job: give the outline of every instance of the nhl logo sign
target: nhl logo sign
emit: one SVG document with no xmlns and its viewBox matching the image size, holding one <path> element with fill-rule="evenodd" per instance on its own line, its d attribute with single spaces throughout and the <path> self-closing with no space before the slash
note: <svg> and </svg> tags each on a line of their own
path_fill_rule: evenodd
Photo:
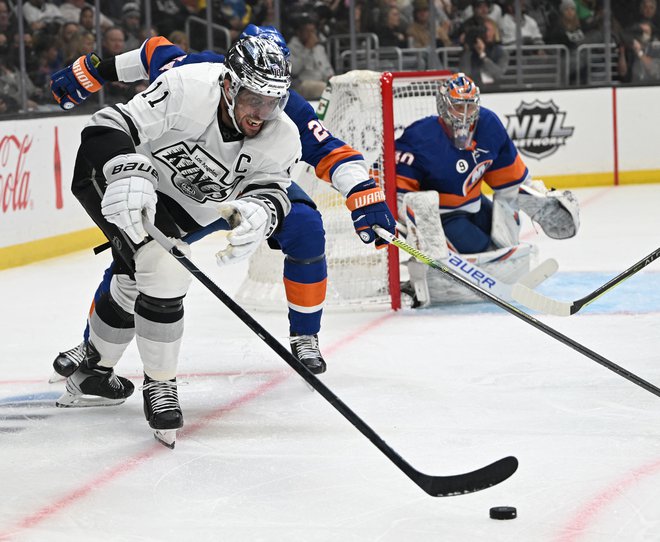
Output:
<svg viewBox="0 0 660 542">
<path fill-rule="evenodd" d="M 558 106 L 551 100 L 547 102 L 536 100 L 530 103 L 523 101 L 516 110 L 515 115 L 506 115 L 507 121 L 507 132 L 519 151 L 526 156 L 539 160 L 553 154 L 561 146 L 565 145 L 567 140 L 574 133 L 574 127 L 564 126 L 566 113 L 559 110 Z"/>
</svg>

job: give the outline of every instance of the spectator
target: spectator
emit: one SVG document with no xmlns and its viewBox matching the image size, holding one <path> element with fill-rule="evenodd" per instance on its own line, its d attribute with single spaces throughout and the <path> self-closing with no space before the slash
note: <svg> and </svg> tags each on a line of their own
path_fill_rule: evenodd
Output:
<svg viewBox="0 0 660 542">
<path fill-rule="evenodd" d="M 503 14 L 499 24 L 501 37 L 503 45 L 508 45 L 515 44 L 516 34 L 515 0 L 504 0 L 503 7 Z M 526 5 L 525 0 L 520 0 L 522 13 L 521 36 L 523 45 L 544 45 L 544 38 L 540 31 L 538 23 L 532 17 L 527 14 L 525 9 Z"/>
<path fill-rule="evenodd" d="M 17 111 L 21 101 L 21 79 L 25 88 L 27 99 L 27 110 L 36 110 L 38 106 L 38 102 L 43 100 L 44 96 L 43 91 L 36 86 L 27 74 L 21 78 L 20 74 L 16 64 L 5 63 L 0 59 L 0 95 L 8 97 L 8 102 L 17 104 Z M 19 38 L 16 34 L 15 39 Z"/>
<path fill-rule="evenodd" d="M 179 47 L 187 53 L 190 51 L 190 46 L 189 42 L 188 37 L 185 32 L 179 30 L 175 30 L 177 31 L 172 32 L 168 38 L 170 42 Z"/>
<path fill-rule="evenodd" d="M 651 24 L 656 30 L 658 27 L 657 4 L 657 0 L 641 0 L 639 4 L 639 17 L 637 21 L 639 23 L 645 22 Z"/>
<path fill-rule="evenodd" d="M 429 46 L 431 42 L 431 33 L 429 27 L 429 23 L 430 13 L 428 0 L 416 0 L 413 9 L 413 21 L 406 30 L 406 34 L 412 47 L 420 48 L 424 48 Z M 436 43 L 438 47 L 442 46 L 447 47 L 453 45 L 449 36 L 451 24 L 447 17 L 443 21 L 437 24 L 436 35 Z"/>
<path fill-rule="evenodd" d="M 569 54 L 569 83 L 574 84 L 583 78 L 587 73 L 577 74 L 577 48 L 581 45 L 587 42 L 586 37 L 577 14 L 577 9 L 574 0 L 561 0 L 559 11 L 559 18 L 547 38 L 548 43 L 564 45 L 568 48 Z"/>
<path fill-rule="evenodd" d="M 631 79 L 632 83 L 639 82 L 647 82 L 660 80 L 660 51 L 653 47 L 652 41 L 657 37 L 654 33 L 654 27 L 647 21 L 639 23 L 633 27 L 630 48 L 632 54 L 630 63 Z"/>
<path fill-rule="evenodd" d="M 389 7 L 381 11 L 381 17 L 378 30 L 375 32 L 378 35 L 380 47 L 392 47 L 407 48 L 407 40 L 405 32 L 405 28 L 402 24 L 402 20 L 400 10 L 396 7 Z"/>
<path fill-rule="evenodd" d="M 82 29 L 89 32 L 96 36 L 95 22 L 94 17 L 94 9 L 90 6 L 86 6 L 81 9 L 80 14 L 79 23 Z"/>
<path fill-rule="evenodd" d="M 387 14 L 391 8 L 398 8 L 400 20 L 400 26 L 404 31 L 410 22 L 410 20 L 405 18 L 399 9 L 397 0 L 378 0 L 376 7 L 371 8 L 369 17 L 370 25 L 370 32 L 378 33 L 379 30 L 387 19 Z"/>
<path fill-rule="evenodd" d="M 138 48 L 144 40 L 141 31 L 141 17 L 140 4 L 133 2 L 128 2 L 122 7 L 121 27 L 124 32 L 126 50 L 132 50 Z"/>
<path fill-rule="evenodd" d="M 0 115 L 4 115 L 8 114 L 17 113 L 19 110 L 19 105 L 17 101 L 13 98 L 7 95 L 0 94 Z M 3 71 L 2 64 L 0 61 L 0 73 L 4 72 Z"/>
<path fill-rule="evenodd" d="M 59 31 L 59 28 L 64 21 L 62 14 L 58 7 L 54 4 L 43 0 L 29 0 L 23 6 L 23 13 L 25 21 L 27 22 L 32 32 L 41 32 L 55 34 Z"/>
<path fill-rule="evenodd" d="M 113 27 L 106 30 L 103 35 L 102 44 L 102 58 L 108 58 L 116 56 L 126 51 L 124 34 L 122 29 L 118 27 Z"/>
<path fill-rule="evenodd" d="M 482 89 L 496 86 L 498 82 L 506 72 L 510 55 L 502 46 L 500 42 L 498 25 L 492 19 L 486 18 L 481 29 L 476 30 L 466 36 L 464 48 L 460 61 L 460 70 L 468 75 Z"/>
<path fill-rule="evenodd" d="M 94 34 L 86 30 L 82 30 L 74 35 L 71 42 L 71 51 L 69 56 L 65 57 L 64 65 L 71 65 L 78 57 L 94 52 L 96 48 L 96 43 Z"/>
<path fill-rule="evenodd" d="M 104 32 L 102 43 L 102 51 L 101 58 L 107 59 L 118 55 L 126 51 L 123 29 L 116 27 L 112 27 Z M 129 84 L 121 82 L 109 82 L 104 86 L 107 96 L 106 101 L 110 103 L 123 102 L 130 100 L 135 93 L 135 84 Z"/>
<path fill-rule="evenodd" d="M 596 0 L 574 0 L 578 19 L 579 19 L 583 31 L 587 32 L 594 28 L 596 22 L 595 18 L 596 12 Z"/>
<path fill-rule="evenodd" d="M 9 41 L 12 38 L 17 29 L 16 22 L 14 15 L 11 11 L 7 2 L 3 0 L 0 0 L 0 33 L 4 34 Z"/>
<path fill-rule="evenodd" d="M 36 72 L 32 74 L 33 83 L 47 92 L 51 74 L 64 67 L 64 61 L 62 52 L 59 46 L 58 38 L 49 34 L 37 34 L 35 41 L 35 49 L 38 60 L 38 68 Z"/>
<path fill-rule="evenodd" d="M 299 24 L 297 33 L 288 43 L 291 56 L 291 71 L 293 80 L 292 87 L 307 100 L 319 99 L 329 78 L 335 74 L 327 55 L 325 47 L 320 44 L 316 24 L 309 19 L 305 19 Z"/>
<path fill-rule="evenodd" d="M 158 34 L 166 36 L 175 30 L 180 30 L 185 28 L 185 23 L 189 13 L 188 10 L 181 0 L 150 0 L 152 13 L 152 23 L 156 28 Z"/>
<path fill-rule="evenodd" d="M 91 7 L 93 13 L 94 8 L 88 5 L 85 0 L 66 0 L 60 4 L 59 8 L 65 22 L 69 22 L 78 23 L 80 20 L 80 16 L 81 10 L 85 7 Z M 100 15 L 100 25 L 103 30 L 114 25 L 113 21 L 102 13 Z"/>
<path fill-rule="evenodd" d="M 73 54 L 73 49 L 74 45 L 73 41 L 75 36 L 82 30 L 79 23 L 69 22 L 62 25 L 58 34 L 58 47 L 61 52 L 62 59 L 69 59 Z"/>
<path fill-rule="evenodd" d="M 472 0 L 471 8 L 472 15 L 464 21 L 464 22 L 458 29 L 455 37 L 457 42 L 462 45 L 465 44 L 466 35 L 470 34 L 472 36 L 483 29 L 485 19 L 489 17 L 490 7 L 490 0 Z"/>
<path fill-rule="evenodd" d="M 501 7 L 497 1 L 487 0 L 488 9 L 485 14 L 482 14 L 482 18 L 484 17 L 488 17 L 495 21 L 498 25 L 502 15 L 502 11 Z M 475 2 L 471 0 L 465 8 L 461 13 L 462 20 L 465 22 L 466 21 L 475 15 Z"/>
</svg>

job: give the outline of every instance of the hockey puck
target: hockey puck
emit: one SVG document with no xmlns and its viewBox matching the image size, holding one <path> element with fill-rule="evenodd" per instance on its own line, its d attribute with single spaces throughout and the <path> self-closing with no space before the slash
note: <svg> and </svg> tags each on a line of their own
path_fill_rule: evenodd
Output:
<svg viewBox="0 0 660 542">
<path fill-rule="evenodd" d="M 498 506 L 490 508 L 490 518 L 493 519 L 503 520 L 514 519 L 517 517 L 517 511 L 515 507 L 507 506 Z"/>
</svg>

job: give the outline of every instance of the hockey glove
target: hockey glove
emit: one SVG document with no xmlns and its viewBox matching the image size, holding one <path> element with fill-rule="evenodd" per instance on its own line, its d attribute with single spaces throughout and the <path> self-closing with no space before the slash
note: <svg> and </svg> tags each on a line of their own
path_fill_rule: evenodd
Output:
<svg viewBox="0 0 660 542">
<path fill-rule="evenodd" d="M 90 53 L 80 57 L 70 65 L 54 73 L 51 77 L 50 85 L 53 96 L 62 109 L 68 110 L 78 105 L 93 93 L 101 89 L 105 81 L 98 73 L 97 68 L 101 61 L 99 57 L 94 53 Z"/>
<path fill-rule="evenodd" d="M 216 261 L 219 266 L 237 262 L 247 258 L 255 252 L 260 244 L 266 237 L 268 226 L 271 222 L 270 217 L 264 206 L 246 199 L 240 199 L 219 204 L 218 209 L 220 214 L 228 223 L 232 229 L 227 237 L 229 243 L 227 247 L 216 254 Z"/>
<path fill-rule="evenodd" d="M 371 179 L 355 186 L 348 194 L 346 204 L 351 213 L 354 227 L 361 240 L 366 244 L 374 241 L 377 249 L 389 244 L 377 236 L 371 227 L 377 225 L 395 235 L 395 220 L 385 201 L 385 196 L 381 188 L 376 185 L 375 181 Z"/>
<path fill-rule="evenodd" d="M 158 179 L 157 173 L 146 156 L 136 154 L 128 154 L 114 157 L 104 165 L 103 172 L 107 182 L 107 187 L 101 202 L 102 213 L 106 220 L 122 229 L 134 243 L 139 244 L 147 235 L 142 224 L 142 213 L 146 213 L 146 219 L 153 223 L 155 218 L 157 197 L 156 190 Z"/>
</svg>

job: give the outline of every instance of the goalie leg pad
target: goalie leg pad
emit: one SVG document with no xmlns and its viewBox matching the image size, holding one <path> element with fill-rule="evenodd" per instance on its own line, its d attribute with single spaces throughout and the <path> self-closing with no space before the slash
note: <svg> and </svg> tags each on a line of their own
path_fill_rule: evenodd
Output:
<svg viewBox="0 0 660 542">
<path fill-rule="evenodd" d="M 400 219 L 407 228 L 406 239 L 409 244 L 428 255 L 437 260 L 444 260 L 448 254 L 447 242 L 439 213 L 439 194 L 435 191 L 422 191 L 420 192 L 409 192 L 404 195 L 400 209 Z M 414 290 L 418 308 L 427 306 L 431 301 L 427 280 L 429 267 L 412 258 L 407 263 L 410 283 Z"/>
<path fill-rule="evenodd" d="M 484 282 L 479 283 L 477 271 L 473 274 L 474 264 L 493 277 L 503 282 L 513 284 L 529 272 L 532 260 L 538 253 L 537 247 L 524 243 L 516 246 L 503 248 L 476 254 L 452 254 L 443 262 L 458 274 L 463 276 L 470 275 L 479 286 L 488 291 L 488 284 Z M 481 302 L 482 298 L 443 274 L 440 270 L 429 268 L 427 281 L 429 296 L 428 305 L 452 303 Z"/>
<path fill-rule="evenodd" d="M 492 242 L 495 247 L 509 247 L 519 244 L 520 223 L 517 198 L 509 192 L 500 191 L 495 193 L 493 199 L 491 237 Z M 518 189 L 514 187 L 516 194 Z"/>
<path fill-rule="evenodd" d="M 575 236 L 579 228 L 579 203 L 571 191 L 559 191 L 553 190 L 541 196 L 521 192 L 519 196 L 520 207 L 534 222 L 538 223 L 548 237 L 555 239 L 566 239 Z"/>
<path fill-rule="evenodd" d="M 423 191 L 421 192 L 409 192 L 404 195 L 399 218 L 405 224 L 407 229 L 406 240 L 409 244 L 428 255 L 434 259 L 445 259 L 448 254 L 446 236 L 440 219 L 439 208 L 439 194 L 435 191 Z"/>
</svg>

